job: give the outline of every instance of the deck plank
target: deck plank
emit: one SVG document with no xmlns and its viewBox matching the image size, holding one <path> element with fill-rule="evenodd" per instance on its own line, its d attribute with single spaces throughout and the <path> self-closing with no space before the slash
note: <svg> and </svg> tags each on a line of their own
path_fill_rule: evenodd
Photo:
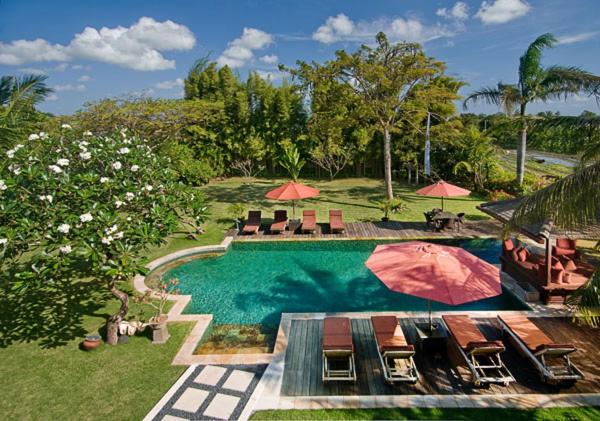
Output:
<svg viewBox="0 0 600 421">
<path fill-rule="evenodd" d="M 553 318 L 535 318 L 535 323 L 557 342 L 571 342 L 580 350 L 571 357 L 573 361 L 584 373 L 586 378 L 573 385 L 551 386 L 542 383 L 532 365 L 506 340 L 507 349 L 502 356 L 505 363 L 517 380 L 509 386 L 492 385 L 488 387 L 476 388 L 471 384 L 469 372 L 463 368 L 456 369 L 446 354 L 436 356 L 417 352 L 415 359 L 421 380 L 415 385 L 404 384 L 393 386 L 387 385 L 383 378 L 372 329 L 369 319 L 352 319 L 353 339 L 356 351 L 357 383 L 331 382 L 323 384 L 321 377 L 322 364 L 321 359 L 322 320 L 292 320 L 281 390 L 283 396 L 330 396 L 353 395 L 420 394 L 446 395 L 451 394 L 464 394 L 589 393 L 597 391 L 600 386 L 600 356 L 597 351 L 600 346 L 600 338 L 595 330 L 572 325 L 568 320 Z M 494 319 L 483 318 L 474 320 L 488 339 L 503 339 Z M 426 323 L 426 319 L 404 319 L 400 322 L 409 343 L 415 343 L 414 321 Z"/>
</svg>

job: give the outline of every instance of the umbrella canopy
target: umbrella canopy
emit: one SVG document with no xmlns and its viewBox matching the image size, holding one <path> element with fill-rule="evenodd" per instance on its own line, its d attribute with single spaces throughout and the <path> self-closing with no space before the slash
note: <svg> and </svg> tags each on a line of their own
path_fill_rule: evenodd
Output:
<svg viewBox="0 0 600 421">
<path fill-rule="evenodd" d="M 319 196 L 319 190 L 296 182 L 291 181 L 268 192 L 265 196 L 267 199 L 276 200 L 292 200 L 293 210 L 293 216 L 295 219 L 295 200 L 297 200 Z"/>
<path fill-rule="evenodd" d="M 469 190 L 453 185 L 442 180 L 441 180 L 433 184 L 422 188 L 415 192 L 420 195 L 442 197 L 442 210 L 443 208 L 443 197 L 466 196 L 471 193 Z"/>
<path fill-rule="evenodd" d="M 482 260 L 459 247 L 444 246 L 423 242 L 415 241 L 409 242 L 381 245 L 377 246 L 372 254 L 366 262 L 366 266 L 391 290 L 450 305 L 458 305 L 496 296 L 501 294 L 500 270 L 493 265 Z"/>
</svg>

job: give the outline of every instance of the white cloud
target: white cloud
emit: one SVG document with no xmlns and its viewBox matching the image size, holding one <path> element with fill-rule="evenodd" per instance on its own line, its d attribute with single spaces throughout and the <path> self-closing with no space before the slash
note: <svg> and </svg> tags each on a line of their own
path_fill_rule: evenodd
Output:
<svg viewBox="0 0 600 421">
<path fill-rule="evenodd" d="M 154 84 L 155 88 L 160 89 L 166 90 L 173 89 L 179 87 L 183 87 L 184 85 L 184 81 L 182 78 L 178 78 L 174 80 L 165 81 Z"/>
<path fill-rule="evenodd" d="M 495 0 L 492 2 L 483 1 L 478 11 L 474 16 L 478 18 L 485 24 L 498 24 L 505 23 L 525 15 L 531 10 L 531 6 L 523 0 Z"/>
<path fill-rule="evenodd" d="M 600 33 L 597 30 L 593 32 L 587 32 L 559 37 L 558 38 L 558 44 L 570 44 L 585 41 L 593 38 Z"/>
<path fill-rule="evenodd" d="M 45 98 L 48 101 L 54 101 L 58 100 L 59 97 L 55 94 L 53 93 L 49 95 Z"/>
<path fill-rule="evenodd" d="M 265 55 L 261 57 L 260 56 L 260 61 L 261 61 L 267 64 L 277 64 L 278 60 L 278 56 L 273 54 L 269 54 L 271 55 Z"/>
<path fill-rule="evenodd" d="M 459 1 L 459 2 L 455 3 L 453 7 L 449 9 L 445 8 L 438 9 L 436 12 L 437 15 L 448 19 L 454 19 L 459 21 L 463 21 L 468 19 L 469 15 L 469 9 L 467 4 L 463 2 Z"/>
<path fill-rule="evenodd" d="M 337 16 L 328 18 L 324 25 L 320 26 L 312 35 L 313 39 L 322 43 L 328 44 L 341 41 L 363 42 L 368 41 L 372 41 L 374 37 L 378 32 L 382 31 L 386 33 L 390 39 L 394 41 L 425 42 L 438 38 L 451 36 L 455 33 L 445 26 L 441 25 L 426 26 L 419 20 L 415 18 L 409 18 L 379 19 L 372 21 L 363 21 L 355 22 L 350 19 L 344 14 L 338 14 Z"/>
<path fill-rule="evenodd" d="M 88 75 L 83 75 L 78 78 L 79 83 L 80 82 L 87 82 L 91 80 L 92 78 Z"/>
<path fill-rule="evenodd" d="M 18 71 L 22 73 L 25 73 L 37 75 L 47 75 L 48 73 L 46 69 L 42 69 L 29 67 L 24 67 L 26 68 L 19 68 Z"/>
<path fill-rule="evenodd" d="M 86 86 L 83 84 L 65 84 L 59 85 L 61 84 L 57 85 L 53 85 L 52 89 L 57 92 L 67 92 L 71 91 L 78 92 L 82 92 L 86 90 Z"/>
<path fill-rule="evenodd" d="M 284 75 L 283 74 L 282 72 L 276 71 L 258 70 L 254 70 L 255 74 L 256 73 L 262 78 L 266 80 L 274 81 L 282 79 Z"/>
<path fill-rule="evenodd" d="M 242 67 L 255 57 L 253 51 L 262 49 L 273 43 L 272 35 L 261 30 L 253 28 L 244 28 L 241 37 L 235 39 L 229 43 L 227 48 L 217 59 L 217 63 L 221 66 L 227 65 L 232 68 Z"/>
<path fill-rule="evenodd" d="M 171 69 L 175 67 L 175 60 L 168 60 L 160 53 L 166 51 L 189 50 L 195 45 L 195 38 L 193 34 L 186 26 L 180 25 L 169 20 L 158 22 L 149 17 L 142 17 L 133 25 L 127 28 L 120 26 L 113 28 L 102 27 L 98 30 L 88 26 L 82 32 L 75 35 L 68 45 L 52 44 L 43 39 L 14 41 L 10 43 L 0 43 L 0 64 L 13 65 L 19 65 L 33 62 L 50 61 L 58 61 L 62 62 L 78 59 L 97 61 L 113 64 L 132 69 L 145 71 Z"/>
<path fill-rule="evenodd" d="M 59 72 L 63 72 L 68 69 L 69 65 L 66 63 L 61 63 L 59 64 L 53 68 L 53 71 Z"/>
</svg>

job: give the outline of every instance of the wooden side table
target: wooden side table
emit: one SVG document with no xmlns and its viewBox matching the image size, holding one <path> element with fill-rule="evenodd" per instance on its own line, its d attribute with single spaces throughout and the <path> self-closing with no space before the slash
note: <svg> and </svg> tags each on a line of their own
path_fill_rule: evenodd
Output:
<svg viewBox="0 0 600 421">
<path fill-rule="evenodd" d="M 436 328 L 431 331 L 429 329 L 429 323 L 414 323 L 417 336 L 417 346 L 419 351 L 427 353 L 444 353 L 446 348 L 446 341 L 448 336 L 445 328 L 438 323 Z"/>
<path fill-rule="evenodd" d="M 302 223 L 300 219 L 290 219 L 288 222 L 288 231 L 292 232 L 293 233 L 295 232 L 301 227 Z"/>
</svg>

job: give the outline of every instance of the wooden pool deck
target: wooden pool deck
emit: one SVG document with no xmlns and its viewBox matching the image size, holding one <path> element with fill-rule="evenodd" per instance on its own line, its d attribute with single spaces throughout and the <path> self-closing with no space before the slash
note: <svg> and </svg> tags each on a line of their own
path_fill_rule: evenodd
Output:
<svg viewBox="0 0 600 421">
<path fill-rule="evenodd" d="M 285 240 L 315 240 L 338 239 L 405 239 L 434 238 L 444 239 L 461 238 L 474 238 L 496 236 L 500 233 L 502 227 L 499 222 L 492 220 L 482 220 L 480 221 L 468 221 L 460 231 L 447 230 L 439 232 L 435 232 L 427 228 L 425 222 L 403 222 L 399 221 L 379 222 L 345 222 L 345 232 L 339 233 L 331 233 L 327 223 L 318 223 L 316 232 L 312 234 L 305 234 L 297 230 L 293 232 L 287 230 L 280 234 L 270 233 L 268 224 L 262 224 L 257 234 L 250 235 L 240 234 L 233 229 L 226 235 L 234 237 L 235 241 L 262 241 Z"/>
<path fill-rule="evenodd" d="M 563 317 L 533 318 L 537 325 L 559 343 L 572 342 L 578 349 L 571 359 L 585 373 L 585 379 L 574 384 L 560 387 L 547 385 L 541 382 L 538 374 L 529 362 L 520 356 L 509 343 L 502 359 L 517 381 L 508 386 L 493 385 L 483 388 L 476 388 L 471 384 L 468 371 L 463 368 L 455 368 L 453 353 L 444 351 L 436 354 L 417 353 L 415 360 L 420 376 L 419 382 L 414 385 L 389 386 L 384 382 L 371 326 L 369 319 L 352 319 L 352 325 L 357 374 L 357 382 L 332 382 L 324 384 L 321 379 L 322 361 L 321 356 L 322 320 L 291 320 L 281 388 L 281 396 L 298 397 L 370 395 L 475 395 L 574 394 L 597 393 L 600 389 L 600 336 L 597 330 L 573 325 Z M 488 339 L 500 339 L 501 335 L 492 318 L 476 318 L 476 322 Z M 414 322 L 426 322 L 426 319 L 401 319 L 402 326 L 409 343 L 416 343 Z"/>
</svg>

